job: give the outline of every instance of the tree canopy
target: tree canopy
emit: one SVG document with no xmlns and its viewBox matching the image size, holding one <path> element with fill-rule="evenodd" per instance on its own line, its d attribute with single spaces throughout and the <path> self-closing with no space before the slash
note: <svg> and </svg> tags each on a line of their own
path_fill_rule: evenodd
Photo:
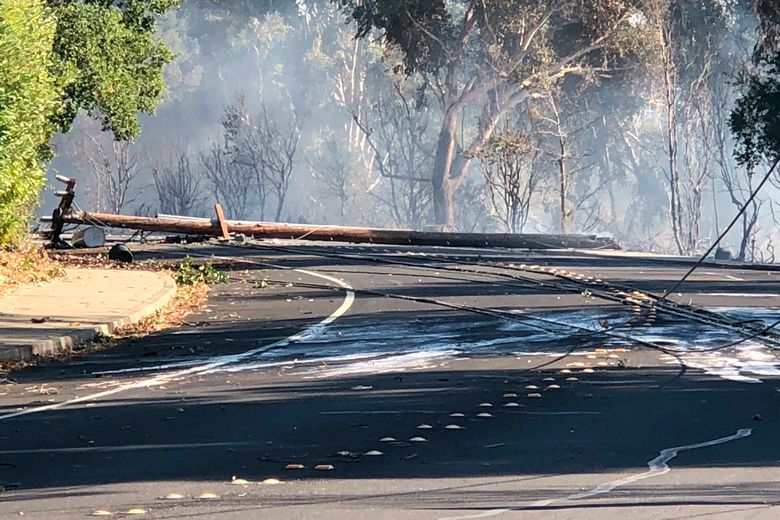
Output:
<svg viewBox="0 0 780 520">
<path fill-rule="evenodd" d="M 276 0 L 182 0 L 181 9 L 172 10 L 174 0 L 38 0 L 53 27 L 47 68 L 56 96 L 46 135 L 73 127 L 66 135 L 56 137 L 58 157 L 51 167 L 87 182 L 85 206 L 143 213 L 170 206 L 171 185 L 177 188 L 176 206 L 202 216 L 211 200 L 226 201 L 227 211 L 250 218 L 272 214 L 286 220 L 420 228 L 433 225 L 476 231 L 590 232 L 606 230 L 635 247 L 694 254 L 718 226 L 723 204 L 743 208 L 753 178 L 733 158 L 735 150 L 759 163 L 776 147 L 777 45 L 780 24 L 776 2 L 765 0 Z M 766 223 L 772 202 L 765 193 L 744 216 L 738 256 L 748 258 L 777 238 Z M 280 147 L 263 128 L 290 128 L 291 146 L 285 169 L 272 168 L 268 159 Z M 244 136 L 236 141 L 220 122 L 244 93 Z M 523 135 L 522 146 L 510 149 L 503 145 Z M 117 182 L 130 197 L 114 197 Z M 742 133 L 732 134 L 728 122 L 741 124 Z M 196 202 L 191 196 L 196 185 L 204 191 Z M 142 117 L 154 111 L 162 97 L 157 118 Z M 112 138 L 133 140 L 118 148 Z"/>
<path fill-rule="evenodd" d="M 163 67 L 175 57 L 156 35 L 156 18 L 177 4 L 178 0 L 128 0 L 119 3 L 94 0 L 48 0 L 57 22 L 53 48 L 56 72 L 66 79 L 61 86 L 63 109 L 55 120 L 59 131 L 67 131 L 76 115 L 83 110 L 102 121 L 104 129 L 112 132 L 118 140 L 131 139 L 141 133 L 137 117 L 138 112 L 153 113 L 165 89 Z"/>
<path fill-rule="evenodd" d="M 753 68 L 743 75 L 742 82 L 745 91 L 738 101 L 730 119 L 731 127 L 738 139 L 737 157 L 740 162 L 752 169 L 764 160 L 774 162 L 780 159 L 780 6 L 772 0 L 760 0 L 755 6 L 760 19 L 759 37 L 755 49 L 753 60 Z"/>
<path fill-rule="evenodd" d="M 493 1 L 459 0 L 448 2 L 441 0 L 339 0 L 340 4 L 357 23 L 359 38 L 376 29 L 387 44 L 401 52 L 407 74 L 419 71 L 426 79 L 426 84 L 441 104 L 444 117 L 439 135 L 433 174 L 434 203 L 437 223 L 451 228 L 454 224 L 454 194 L 465 178 L 473 156 L 490 141 L 499 123 L 512 115 L 517 107 L 554 86 L 576 77 L 586 81 L 623 77 L 621 73 L 642 62 L 651 36 L 647 2 L 614 0 L 515 0 Z M 476 131 L 464 141 L 458 120 L 459 114 L 473 109 L 478 122 Z"/>
</svg>

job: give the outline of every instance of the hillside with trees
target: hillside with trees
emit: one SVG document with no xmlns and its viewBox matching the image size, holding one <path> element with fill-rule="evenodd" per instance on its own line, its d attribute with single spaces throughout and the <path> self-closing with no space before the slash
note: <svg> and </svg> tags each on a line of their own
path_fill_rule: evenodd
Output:
<svg viewBox="0 0 780 520">
<path fill-rule="evenodd" d="M 58 103 L 34 102 L 44 112 L 31 171 L 47 162 L 49 137 L 56 155 L 48 170 L 78 178 L 81 186 L 79 205 L 96 211 L 209 215 L 211 203 L 220 202 L 232 218 L 473 231 L 606 233 L 630 248 L 682 254 L 702 252 L 736 212 L 745 207 L 740 225 L 725 240 L 736 257 L 759 261 L 776 260 L 779 176 L 747 205 L 756 181 L 776 157 L 777 41 L 778 13 L 772 2 L 710 0 L 694 3 L 679 0 L 515 1 L 318 0 L 243 2 L 184 0 L 175 9 L 172 1 L 136 0 L 118 7 L 83 1 L 39 3 L 42 35 L 34 39 L 44 47 L 36 58 L 51 79 L 28 89 L 54 88 Z M 41 168 L 29 178 L 31 194 L 6 207 L 31 207 L 42 184 Z"/>
</svg>

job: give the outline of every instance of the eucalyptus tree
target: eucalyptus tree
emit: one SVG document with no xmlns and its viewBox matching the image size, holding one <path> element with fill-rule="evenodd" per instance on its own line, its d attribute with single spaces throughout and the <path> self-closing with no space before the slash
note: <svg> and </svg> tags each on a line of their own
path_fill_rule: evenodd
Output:
<svg viewBox="0 0 780 520">
<path fill-rule="evenodd" d="M 489 143 L 501 121 L 514 109 L 550 85 L 558 85 L 567 78 L 604 76 L 617 69 L 625 69 L 642 60 L 642 48 L 649 35 L 642 23 L 644 1 L 594 0 L 590 1 L 564 0 L 338 0 L 356 22 L 358 35 L 363 37 L 378 29 L 387 45 L 403 52 L 405 72 L 420 74 L 439 103 L 443 117 L 438 133 L 436 154 L 432 174 L 435 216 L 438 224 L 451 227 L 454 223 L 453 193 L 465 179 L 474 155 Z"/>
<path fill-rule="evenodd" d="M 104 130 L 110 130 L 118 140 L 134 139 L 140 132 L 138 112 L 153 113 L 165 90 L 163 67 L 173 59 L 175 55 L 162 42 L 156 32 L 158 17 L 177 5 L 179 0 L 131 0 L 113 2 L 48 0 L 48 5 L 56 21 L 56 30 L 52 49 L 55 56 L 54 69 L 61 77 L 62 109 L 54 116 L 59 131 L 67 131 L 80 111 L 84 111 L 102 122 Z"/>
</svg>

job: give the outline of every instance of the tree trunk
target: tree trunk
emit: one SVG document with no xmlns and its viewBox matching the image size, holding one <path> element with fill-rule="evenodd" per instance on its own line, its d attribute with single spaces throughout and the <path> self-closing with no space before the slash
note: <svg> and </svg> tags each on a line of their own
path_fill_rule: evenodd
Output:
<svg viewBox="0 0 780 520">
<path fill-rule="evenodd" d="M 457 119 L 455 113 L 446 113 L 439 136 L 433 168 L 432 184 L 433 188 L 434 211 L 436 224 L 451 230 L 455 228 L 454 201 L 454 192 L 453 173 L 457 150 L 456 141 Z"/>
<path fill-rule="evenodd" d="M 682 226 L 680 183 L 677 159 L 678 150 L 677 119 L 676 115 L 677 105 L 677 77 L 673 54 L 671 29 L 663 22 L 660 35 L 663 52 L 664 100 L 666 116 L 666 126 L 665 131 L 667 162 L 669 170 L 668 174 L 670 186 L 670 217 L 673 235 L 679 255 L 687 253 L 682 238 L 683 231 Z"/>
<path fill-rule="evenodd" d="M 558 160 L 559 164 L 560 180 L 560 225 L 562 234 L 573 234 L 574 209 L 569 209 L 568 199 L 568 195 L 570 184 L 570 178 L 566 158 L 567 151 L 564 139 L 560 139 L 560 156 Z"/>
<path fill-rule="evenodd" d="M 277 222 L 281 221 L 281 217 L 284 205 L 285 200 L 284 199 L 284 195 L 280 194 L 278 198 L 275 221 Z"/>
</svg>

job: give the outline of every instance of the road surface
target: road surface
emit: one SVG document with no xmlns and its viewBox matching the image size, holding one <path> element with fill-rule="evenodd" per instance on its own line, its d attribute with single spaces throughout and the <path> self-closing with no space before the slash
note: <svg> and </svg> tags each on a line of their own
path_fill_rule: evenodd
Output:
<svg viewBox="0 0 780 520">
<path fill-rule="evenodd" d="M 690 264 L 641 258 L 601 257 L 573 253 L 291 244 L 274 242 L 259 246 L 160 246 L 137 252 L 137 257 L 212 257 L 230 271 L 231 283 L 213 288 L 207 307 L 190 316 L 183 326 L 79 357 L 15 371 L 0 389 L 0 517 L 62 519 L 101 515 L 188 519 L 469 519 L 473 518 L 574 519 L 774 519 L 780 517 L 780 365 L 770 340 L 745 339 L 744 327 L 759 329 L 780 315 L 780 271 L 704 266 L 668 298 L 683 306 L 648 309 L 643 293 L 664 294 Z"/>
</svg>

